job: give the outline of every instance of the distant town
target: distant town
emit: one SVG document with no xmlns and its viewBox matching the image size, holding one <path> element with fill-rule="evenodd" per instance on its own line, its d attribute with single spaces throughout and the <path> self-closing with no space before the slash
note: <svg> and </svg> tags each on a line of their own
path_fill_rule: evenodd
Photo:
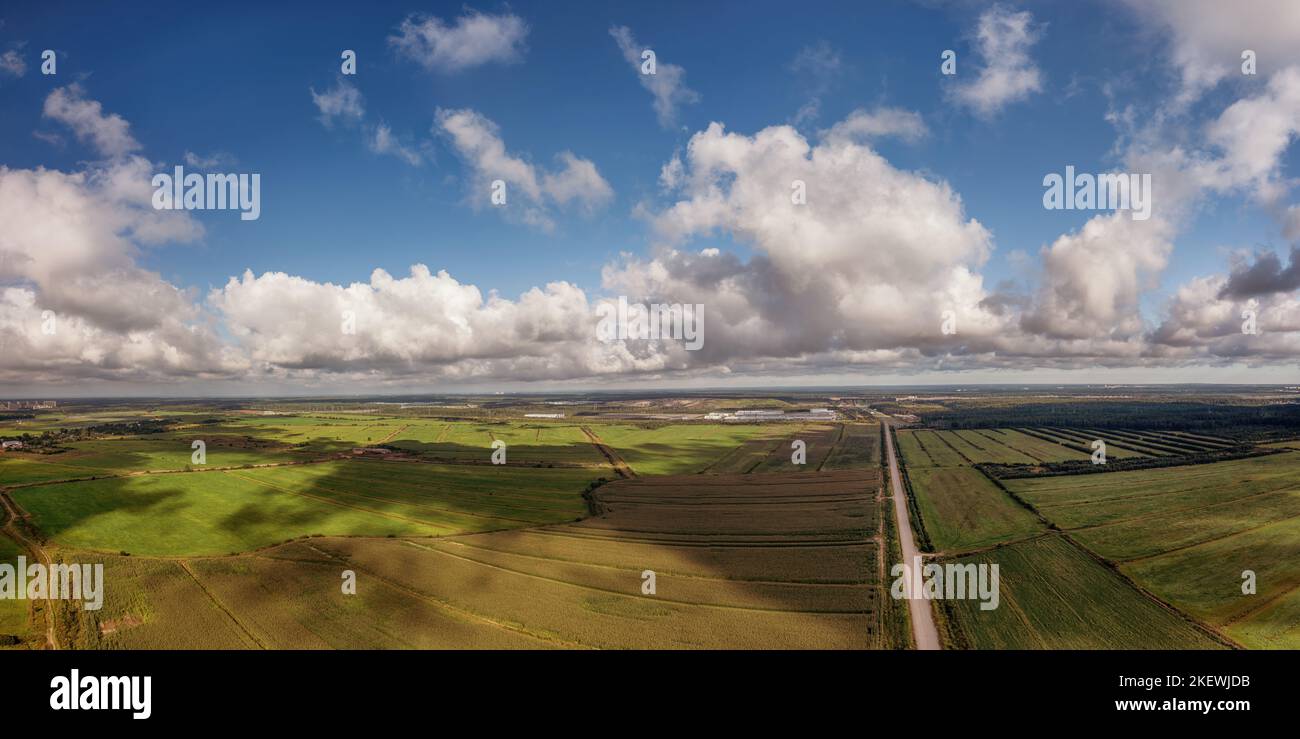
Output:
<svg viewBox="0 0 1300 739">
<path fill-rule="evenodd" d="M 823 420 L 834 420 L 837 416 L 835 411 L 824 408 L 813 408 L 804 413 L 795 412 L 787 414 L 782 410 L 756 409 L 750 410 L 739 410 L 732 412 L 712 412 L 705 415 L 704 420 L 739 421 L 759 421 L 782 420 L 805 421 L 810 419 Z"/>
</svg>

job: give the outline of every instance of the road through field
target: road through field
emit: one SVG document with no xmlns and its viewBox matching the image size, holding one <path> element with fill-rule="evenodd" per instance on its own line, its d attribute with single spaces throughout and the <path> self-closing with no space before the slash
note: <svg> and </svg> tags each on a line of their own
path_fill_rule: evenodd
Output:
<svg viewBox="0 0 1300 739">
<path fill-rule="evenodd" d="M 11 537 L 20 547 L 29 551 L 43 564 L 49 569 L 53 564 L 51 558 L 37 541 L 26 536 L 20 527 L 19 520 L 25 517 L 24 513 L 2 488 L 0 490 L 0 504 L 7 513 L 5 527 Z M 47 625 L 47 642 L 49 647 L 56 650 L 60 648 L 55 625 L 56 616 L 52 604 L 47 598 L 47 606 L 45 610 Z"/>
<path fill-rule="evenodd" d="M 896 457 L 891 430 L 887 422 L 882 421 L 885 427 L 886 453 L 889 464 L 891 488 L 893 492 L 894 508 L 905 567 L 909 567 L 921 556 L 916 546 L 910 523 L 906 500 L 906 492 L 902 484 Z M 940 649 L 939 639 L 929 602 L 918 598 L 909 598 L 908 603 L 916 649 L 935 650 Z"/>
</svg>

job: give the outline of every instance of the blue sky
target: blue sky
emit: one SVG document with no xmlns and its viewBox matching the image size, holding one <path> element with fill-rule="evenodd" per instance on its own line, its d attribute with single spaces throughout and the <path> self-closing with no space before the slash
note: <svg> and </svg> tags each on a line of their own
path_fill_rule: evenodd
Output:
<svg viewBox="0 0 1300 739">
<path fill-rule="evenodd" d="M 875 3 L 528 3 L 464 6 L 459 3 L 322 3 L 293 7 L 236 4 L 223 11 L 133 3 L 53 3 L 5 8 L 0 45 L 25 59 L 27 74 L 0 76 L 0 163 L 13 170 L 81 171 L 103 158 L 41 107 L 54 88 L 76 83 L 82 96 L 125 120 L 153 170 L 166 171 L 190 153 L 223 160 L 217 170 L 261 173 L 262 216 L 250 223 L 224 212 L 192 212 L 203 234 L 187 242 L 140 246 L 133 265 L 199 297 L 241 273 L 283 272 L 317 283 L 366 282 L 376 267 L 402 278 L 416 262 L 512 300 L 532 287 L 565 280 L 593 297 L 618 293 L 601 282 L 601 270 L 627 252 L 653 260 L 654 218 L 683 197 L 662 188 L 659 170 L 687 147 L 712 121 L 745 136 L 786 124 L 814 145 L 824 131 L 859 110 L 899 109 L 919 114 L 928 136 L 879 136 L 869 145 L 895 169 L 949 186 L 965 212 L 990 232 L 987 262 L 972 261 L 989 293 L 1013 279 L 1022 293 L 1035 293 L 1041 250 L 1098 214 L 1042 208 L 1043 176 L 1071 164 L 1081 171 L 1102 172 L 1125 166 L 1137 130 L 1151 135 L 1157 119 L 1186 83 L 1173 57 L 1198 31 L 1109 0 L 1084 3 L 924 3 L 897 1 Z M 547 206 L 554 228 L 544 230 L 474 202 L 481 194 L 467 158 L 436 125 L 437 110 L 472 110 L 492 123 L 509 153 L 545 172 L 567 151 L 593 164 L 613 191 L 612 199 L 590 209 Z M 1247 186 L 1197 198 L 1179 218 L 1171 256 L 1141 278 L 1152 285 L 1138 296 L 1144 320 L 1155 326 L 1173 292 L 1196 277 L 1227 272 L 1230 250 L 1289 250 L 1283 224 Z M 511 57 L 452 70 L 423 68 L 388 41 L 412 13 L 453 24 L 473 13 L 521 19 L 528 31 Z M 976 34 L 981 19 L 993 8 L 1028 15 L 1033 40 L 1026 48 L 1039 88 L 985 115 L 955 102 L 953 91 L 984 67 Z M 1236 100 L 1259 95 L 1289 59 L 1261 58 L 1259 76 L 1227 79 L 1200 90 L 1159 132 L 1163 143 L 1214 153 L 1199 133 Z M 624 25 L 665 64 L 678 65 L 699 100 L 677 106 L 675 124 L 665 127 L 609 30 Z M 346 79 L 364 96 L 364 123 L 323 125 L 312 95 L 338 84 L 341 49 L 356 50 L 359 74 Z M 683 249 L 718 247 L 747 259 L 766 248 L 727 228 L 701 227 L 674 244 Z M 370 150 L 363 131 L 381 122 L 422 157 L 419 166 Z M 832 68 L 798 68 L 799 54 L 819 49 L 837 60 Z M 58 75 L 39 74 L 40 49 L 58 51 Z M 958 75 L 940 75 L 940 51 L 958 52 Z M 1275 172 L 1295 172 L 1295 153 L 1289 145 L 1279 154 Z M 1126 131 L 1106 115 L 1134 106 Z M 814 96 L 820 101 L 816 117 L 799 114 Z M 218 335 L 237 334 L 218 316 Z"/>
<path fill-rule="evenodd" d="M 531 25 L 527 52 L 521 63 L 485 66 L 458 74 L 431 74 L 397 58 L 385 41 L 404 16 L 417 10 L 448 18 L 460 14 L 461 3 L 321 4 L 318 10 L 261 7 L 250 16 L 179 7 L 159 18 L 144 4 L 63 4 L 7 15 L 0 40 L 61 51 L 59 76 L 82 80 L 89 93 L 129 121 L 150 159 L 178 164 L 185 152 L 231 154 L 240 169 L 263 174 L 264 216 L 252 227 L 220 214 L 199 214 L 210 234 L 200 244 L 156 252 L 145 263 L 184 284 L 207 288 L 243 271 L 285 270 L 323 281 L 363 280 L 376 265 L 398 274 L 417 261 L 511 296 L 547 280 L 569 280 L 595 288 L 600 266 L 621 251 L 645 249 L 649 236 L 630 210 L 641 198 L 656 198 L 658 170 L 695 132 L 715 120 L 743 133 L 790 121 L 807 99 L 805 78 L 789 69 L 800 49 L 823 42 L 838 50 L 845 68 L 832 84 L 820 117 L 803 128 L 814 132 L 862 106 L 888 104 L 922 112 L 935 134 L 923 146 L 887 145 L 882 150 L 900 167 L 930 171 L 948 180 L 998 240 L 992 275 L 1002 276 L 1002 254 L 1014 249 L 1032 251 L 1087 219 L 1085 213 L 1041 210 L 1042 177 L 1067 161 L 1092 172 L 1113 165 L 1114 131 L 1098 115 L 1107 106 L 1098 84 L 1134 67 L 1156 84 L 1171 82 L 1115 24 L 1081 6 L 1057 3 L 1043 20 L 1056 35 L 1038 51 L 1046 78 L 1056 88 L 1080 79 L 1076 92 L 1056 89 L 986 122 L 954 110 L 945 102 L 937 52 L 950 47 L 962 53 L 976 12 L 965 9 L 938 10 L 907 2 L 817 4 L 794 19 L 784 4 L 756 3 L 742 14 L 724 4 L 554 3 L 512 5 Z M 434 139 L 434 164 L 416 169 L 365 150 L 352 132 L 321 127 L 307 87 L 328 88 L 338 74 L 338 54 L 346 47 L 358 51 L 357 81 L 369 105 L 401 135 L 428 141 L 435 108 L 475 108 L 500 125 L 510 147 L 542 163 L 565 148 L 595 161 L 618 195 L 613 207 L 595 218 L 571 217 L 550 235 L 466 207 L 461 168 L 454 153 Z M 88 154 L 75 143 L 59 148 L 32 139 L 31 130 L 57 128 L 39 115 L 49 81 L 33 75 L 4 84 L 7 113 L 0 123 L 0 158 L 11 166 L 71 167 Z M 681 65 L 701 101 L 682 110 L 682 130 L 662 130 L 608 32 L 610 25 L 628 25 L 665 60 Z M 1264 217 L 1228 211 L 1229 229 L 1207 224 L 1208 241 L 1178 263 L 1176 280 L 1218 264 L 1212 248 L 1282 240 Z"/>
</svg>

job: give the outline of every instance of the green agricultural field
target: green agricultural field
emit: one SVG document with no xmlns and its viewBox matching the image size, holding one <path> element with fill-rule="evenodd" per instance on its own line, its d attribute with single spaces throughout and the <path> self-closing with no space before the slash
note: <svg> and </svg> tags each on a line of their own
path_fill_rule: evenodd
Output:
<svg viewBox="0 0 1300 739">
<path fill-rule="evenodd" d="M 497 529 L 576 519 L 582 512 L 581 490 L 596 477 L 591 471 L 387 462 L 340 461 L 317 464 L 223 472 L 194 472 L 141 476 L 20 488 L 11 492 L 18 504 L 31 513 L 38 529 L 59 545 L 90 550 L 164 556 L 207 555 L 244 551 L 305 535 L 424 536 Z"/>
<path fill-rule="evenodd" d="M 373 461 L 349 461 L 252 470 L 240 476 L 279 488 L 305 492 L 351 504 L 402 514 L 424 511 L 441 512 L 447 516 L 472 517 L 496 522 L 509 521 L 531 524 L 543 524 L 574 520 L 586 512 L 585 504 L 579 494 L 595 477 L 592 470 L 535 469 L 488 465 L 443 465 L 420 463 Z M 467 521 L 459 523 L 467 530 L 479 530 L 482 526 Z"/>
<path fill-rule="evenodd" d="M 1104 556 L 1119 560 L 1156 554 L 1300 514 L 1300 454 L 1281 454 L 1216 463 L 1099 474 L 1007 480 L 1008 487 L 1037 507 L 1048 518 L 1066 530 L 1077 530 L 1076 538 Z"/>
<path fill-rule="evenodd" d="M 937 466 L 928 452 L 922 445 L 915 431 L 898 431 L 896 435 L 898 452 L 902 456 L 902 460 L 909 470 Z"/>
<path fill-rule="evenodd" d="M 821 468 L 827 458 L 840 442 L 841 426 L 824 424 L 808 425 L 789 424 L 778 428 L 780 432 L 777 443 L 767 456 L 746 472 L 756 473 L 777 472 L 794 472 L 815 471 Z M 804 441 L 806 457 L 804 465 L 795 465 L 792 460 L 793 448 L 792 443 L 796 440 Z"/>
<path fill-rule="evenodd" d="M 448 422 L 410 424 L 397 433 L 387 444 L 432 459 L 454 459 L 476 461 L 488 461 L 493 451 L 492 442 L 499 440 L 507 444 L 507 459 L 513 463 L 602 466 L 608 463 L 578 425 L 546 422 L 514 422 L 490 423 Z"/>
<path fill-rule="evenodd" d="M 114 439 L 69 443 L 70 451 L 53 454 L 28 454 L 8 452 L 0 456 L 0 484 L 5 486 L 59 480 L 120 475 L 135 472 L 231 467 L 299 461 L 303 458 L 282 449 L 251 447 L 239 439 L 214 437 L 206 440 L 206 465 L 192 465 L 194 450 L 189 439 Z"/>
<path fill-rule="evenodd" d="M 25 600 L 11 599 L 0 599 L 0 637 L 13 636 L 25 641 L 33 638 L 35 630 L 29 616 L 29 602 Z M 16 544 L 4 535 L 0 533 L 0 564 L 6 563 L 17 568 L 17 558 L 25 554 Z M 5 648 L 3 644 L 0 649 Z"/>
<path fill-rule="evenodd" d="M 366 580 L 377 578 L 496 624 L 507 624 L 559 646 L 614 648 L 754 648 L 777 645 L 789 648 L 860 648 L 870 645 L 871 635 L 865 601 L 851 612 L 814 612 L 795 605 L 738 608 L 726 599 L 746 594 L 746 588 L 719 582 L 712 589 L 696 588 L 691 598 L 711 594 L 710 601 L 692 603 L 672 597 L 675 580 L 666 576 L 658 585 L 657 598 L 642 596 L 640 570 L 628 570 L 612 588 L 607 570 L 578 566 L 577 572 L 606 579 L 569 581 L 555 576 L 554 570 L 536 569 L 546 563 L 506 568 L 444 551 L 448 543 L 440 539 L 429 544 L 379 540 L 333 539 L 316 544 L 340 556 Z"/>
<path fill-rule="evenodd" d="M 945 432 L 917 430 L 913 431 L 899 432 L 900 437 L 909 434 L 913 436 L 917 445 L 922 448 L 931 461 L 931 465 L 943 467 L 957 467 L 969 464 L 946 438 L 950 434 Z"/>
<path fill-rule="evenodd" d="M 936 549 L 954 553 L 1011 541 L 1040 533 L 1045 527 L 1031 511 L 1022 506 L 961 457 L 963 453 L 977 461 L 991 461 L 990 457 L 1031 459 L 973 432 L 902 430 L 896 435 L 926 531 Z"/>
<path fill-rule="evenodd" d="M 906 431 L 897 434 L 925 529 L 937 550 L 955 553 L 997 545 L 993 549 L 957 559 L 961 563 L 999 563 L 1002 576 L 1002 603 L 996 611 L 979 611 L 977 600 L 945 603 L 942 610 L 954 641 L 978 648 L 1180 648 L 1217 646 L 1217 642 L 1192 622 L 1164 608 L 1063 537 L 1050 534 L 1040 519 L 970 465 L 971 461 L 1017 464 L 1087 458 L 1086 454 L 1038 437 L 1046 435 L 1082 447 L 1085 432 L 1033 429 L 1028 433 L 1004 430 Z M 1264 521 L 1300 514 L 1300 491 L 1293 501 L 1277 487 L 1294 478 L 1291 465 L 1277 462 L 1260 467 L 1260 460 L 1244 460 L 1235 468 L 1228 463 L 1131 472 L 1007 480 L 1008 488 L 1084 544 L 1105 555 L 1149 553 L 1146 547 L 1174 548 L 1197 536 L 1211 537 L 1247 520 Z M 1222 501 L 1242 498 L 1238 505 L 1224 505 Z M 1224 488 L 1236 485 L 1234 493 L 1225 495 Z"/>
<path fill-rule="evenodd" d="M 564 526 L 404 542 L 349 539 L 311 540 L 312 546 L 334 553 L 365 577 L 382 579 L 493 623 L 506 624 L 559 645 L 611 648 L 742 648 L 777 644 L 790 648 L 864 648 L 883 644 L 881 594 L 875 533 L 878 529 L 874 492 L 879 483 L 878 470 L 860 472 L 755 475 L 648 477 L 614 482 L 595 491 L 605 514 Z M 655 570 L 657 593 L 649 599 L 641 592 L 643 570 Z"/>
<path fill-rule="evenodd" d="M 595 491 L 607 513 L 578 523 L 487 533 L 416 539 L 312 537 L 238 556 L 169 560 L 101 555 L 84 558 L 105 563 L 110 590 L 102 613 L 76 613 L 75 646 L 118 648 L 688 648 L 869 648 L 899 643 L 894 605 L 882 601 L 874 493 L 880 481 L 877 470 L 793 475 L 650 477 L 613 483 Z M 419 479 L 420 463 L 350 462 L 356 475 L 364 468 L 393 468 L 392 477 L 363 476 L 376 481 L 367 491 L 389 497 Z M 538 502 L 565 500 L 556 483 L 526 490 Z M 343 596 L 340 588 L 344 569 L 356 573 L 357 596 Z M 656 571 L 656 595 L 648 598 L 641 591 L 645 568 Z M 258 474 L 316 471 L 319 466 L 259 470 Z M 700 514 L 701 503 L 731 512 Z M 474 487 L 473 479 L 453 482 L 457 491 Z"/>
<path fill-rule="evenodd" d="M 950 441 L 956 436 L 971 448 L 963 448 L 964 453 L 975 462 L 989 462 L 1015 464 L 1030 464 L 1041 461 L 1005 443 L 1002 435 L 982 430 L 960 430 L 947 434 Z"/>
<path fill-rule="evenodd" d="M 73 648 L 318 649 L 490 648 L 899 648 L 912 644 L 906 602 L 890 598 L 888 566 L 900 558 L 890 499 L 880 500 L 880 425 L 870 422 L 715 423 L 627 421 L 598 414 L 696 413 L 717 408 L 809 407 L 813 401 L 698 398 L 664 401 L 591 401 L 576 418 L 527 420 L 522 414 L 552 410 L 547 399 L 476 399 L 349 414 L 364 404 L 282 403 L 268 416 L 235 403 L 72 406 L 0 426 L 0 435 L 164 418 L 178 422 L 158 434 L 158 424 L 114 427 L 59 454 L 0 453 L 0 486 L 21 507 L 55 560 L 104 563 L 108 587 L 103 611 L 55 608 L 57 640 Z M 1016 475 L 1046 471 L 1035 465 L 1088 459 L 1092 439 L 1104 438 L 1109 456 L 1173 457 L 1233 449 L 1232 438 L 1188 431 L 1042 427 L 986 428 L 970 418 L 956 429 L 898 428 L 897 443 L 936 562 L 998 563 L 1002 580 L 998 610 L 981 612 L 978 599 L 935 604 L 947 646 L 983 648 L 1300 648 L 1300 452 L 1177 467 L 992 481 L 973 464 L 1017 465 Z M 0 601 L 0 634 L 19 633 L 30 647 L 44 643 L 44 619 L 30 620 L 26 601 Z M 190 469 L 193 439 L 206 441 L 207 465 Z M 793 439 L 807 442 L 807 466 L 791 465 Z M 490 465 L 493 440 L 506 442 L 508 465 Z M 357 596 L 340 593 L 343 570 L 358 574 Z M 656 597 L 640 592 L 645 569 L 656 571 Z M 1276 449 L 1300 449 L 1277 433 L 1259 437 Z M 0 562 L 18 556 L 14 543 L 0 536 Z M 384 457 L 350 450 L 381 445 L 401 451 Z M 1257 593 L 1240 592 L 1245 569 L 1256 574 Z M 1003 419 L 1002 423 L 1055 424 L 1045 416 Z M 1060 422 L 1086 425 L 1110 422 L 1094 415 Z"/>
<path fill-rule="evenodd" d="M 978 432 L 985 436 L 998 441 L 1005 446 L 1020 452 L 1036 461 L 1053 462 L 1088 459 L 1090 455 L 1066 446 L 1059 442 L 1047 441 L 1013 429 L 985 429 Z"/>
<path fill-rule="evenodd" d="M 1032 512 L 1021 506 L 978 471 L 969 467 L 909 468 L 908 473 L 926 529 L 935 547 L 941 551 L 959 552 L 1026 537 L 1042 532 L 1045 527 Z"/>
<path fill-rule="evenodd" d="M 137 420 L 150 416 L 148 412 L 142 410 L 130 412 L 94 412 L 38 411 L 34 418 L 22 418 L 8 419 L 0 421 L 0 435 L 14 435 L 29 434 L 38 435 L 42 432 L 57 430 L 63 428 L 80 428 L 113 422 Z"/>
<path fill-rule="evenodd" d="M 491 623 L 428 597 L 362 573 L 355 596 L 343 595 L 340 585 L 342 571 L 351 565 L 313 554 L 326 548 L 313 543 L 276 549 L 272 558 L 250 557 L 197 560 L 189 565 L 212 599 L 222 602 L 241 630 L 266 649 L 439 649 L 472 647 L 490 649 L 523 648 L 536 649 L 551 646 L 548 641 L 506 626 Z"/>
<path fill-rule="evenodd" d="M 984 461 L 996 461 L 1001 458 L 1013 456 L 1010 452 L 1003 455 L 1004 447 L 998 450 L 985 439 L 971 432 L 953 431 L 937 431 L 932 434 L 939 443 L 955 452 L 962 458 L 962 462 L 968 464 L 978 463 Z M 1015 461 L 1033 461 L 1019 454 L 1014 454 Z"/>
<path fill-rule="evenodd" d="M 292 445 L 306 451 L 315 452 L 343 451 L 356 447 L 378 444 L 411 423 L 398 419 L 361 415 L 356 417 L 275 415 L 265 416 L 248 415 L 226 419 L 221 425 L 211 428 L 186 430 L 187 434 L 201 438 L 202 433 L 228 433 L 248 435 L 258 439 Z"/>
<path fill-rule="evenodd" d="M 880 464 L 880 425 L 856 423 L 843 425 L 843 434 L 826 459 L 822 469 L 828 470 L 877 468 Z"/>
<path fill-rule="evenodd" d="M 1242 529 L 1236 534 L 1210 539 L 1199 544 L 1124 564 L 1123 569 L 1153 592 L 1189 613 L 1220 628 L 1228 635 L 1249 647 L 1300 649 L 1300 604 L 1296 601 L 1300 588 L 1300 517 L 1292 517 L 1255 528 Z M 1248 595 L 1242 592 L 1243 574 L 1248 569 L 1256 575 L 1256 593 Z"/>
<path fill-rule="evenodd" d="M 745 474 L 765 463 L 768 459 L 783 449 L 789 449 L 789 440 L 773 432 L 773 436 L 761 436 L 749 440 L 715 460 L 701 471 L 711 474 Z"/>
<path fill-rule="evenodd" d="M 1084 546 L 1115 562 L 1141 586 L 1248 647 L 1300 647 L 1300 621 L 1295 620 L 1300 574 L 1300 454 L 1286 453 L 1217 463 L 1099 474 L 1008 480 L 1008 485 Z M 1240 592 L 1244 570 L 1257 572 L 1258 594 L 1247 596 Z"/>
<path fill-rule="evenodd" d="M 1160 456 L 1160 452 L 1150 452 L 1137 449 L 1121 440 L 1117 435 L 1105 430 L 1075 429 L 1041 427 L 1028 429 L 1024 431 L 1043 437 L 1056 440 L 1074 447 L 1090 456 L 1093 442 L 1099 439 L 1105 442 L 1107 456 L 1116 458 L 1154 456 Z"/>
<path fill-rule="evenodd" d="M 750 441 L 765 440 L 770 445 L 781 432 L 779 427 L 756 424 L 689 424 L 646 427 L 617 424 L 602 424 L 589 427 L 601 440 L 610 447 L 640 475 L 692 474 L 703 471 L 730 452 Z"/>
<path fill-rule="evenodd" d="M 979 649 L 1206 649 L 1224 647 L 1188 621 L 1139 593 L 1115 573 L 1058 536 L 1048 535 L 957 560 L 962 563 L 998 564 L 1000 581 L 1000 604 L 995 610 L 980 610 L 980 600 L 947 600 L 950 628 L 964 645 Z"/>
<path fill-rule="evenodd" d="M 93 554 L 76 552 L 75 560 L 84 563 L 102 563 L 104 567 L 105 595 L 102 609 L 96 612 L 73 609 L 70 615 L 76 628 L 68 628 L 63 640 L 68 646 L 80 649 L 106 648 L 111 649 L 254 649 L 259 645 L 224 613 L 180 561 Z"/>
</svg>

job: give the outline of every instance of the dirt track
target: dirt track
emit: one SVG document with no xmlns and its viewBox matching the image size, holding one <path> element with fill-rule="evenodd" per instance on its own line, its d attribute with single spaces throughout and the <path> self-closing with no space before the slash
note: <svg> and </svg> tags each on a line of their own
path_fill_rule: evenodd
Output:
<svg viewBox="0 0 1300 739">
<path fill-rule="evenodd" d="M 635 478 L 636 474 L 632 469 L 612 448 L 607 445 L 588 426 L 581 426 L 581 430 L 600 453 L 607 459 L 613 470 L 620 478 L 629 479 Z"/>
<path fill-rule="evenodd" d="M 921 554 L 916 546 L 910 523 L 906 500 L 906 492 L 903 486 L 896 459 L 891 430 L 887 422 L 881 422 L 885 425 L 886 453 L 889 463 L 891 485 L 898 533 L 901 545 L 905 567 L 910 568 Z M 916 649 L 925 650 L 936 650 L 941 648 L 929 601 L 922 599 L 909 598 L 908 603 Z"/>
<path fill-rule="evenodd" d="M 42 563 L 48 568 L 52 565 L 51 559 L 40 544 L 23 533 L 19 521 L 28 517 L 7 494 L 0 489 L 0 502 L 7 514 L 4 530 L 14 541 L 34 555 Z M 55 615 L 53 605 L 47 601 L 47 606 L 45 610 L 47 625 L 46 633 L 48 646 L 52 649 L 59 649 L 55 624 Z"/>
</svg>

